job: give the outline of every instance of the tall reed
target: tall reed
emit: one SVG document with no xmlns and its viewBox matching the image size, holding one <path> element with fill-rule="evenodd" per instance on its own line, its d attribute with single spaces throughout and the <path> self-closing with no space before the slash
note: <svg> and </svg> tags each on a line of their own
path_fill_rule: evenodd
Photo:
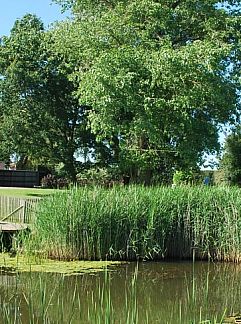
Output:
<svg viewBox="0 0 241 324">
<path fill-rule="evenodd" d="M 115 187 L 111 189 L 98 188 L 74 188 L 65 192 L 60 191 L 51 197 L 44 199 L 39 208 L 33 233 L 25 244 L 25 249 L 59 259 L 73 259 L 96 260 L 105 259 L 122 260 L 177 258 L 194 258 L 233 261 L 241 261 L 241 192 L 239 188 L 199 187 L 179 187 L 175 188 L 131 186 L 129 187 Z"/>
</svg>

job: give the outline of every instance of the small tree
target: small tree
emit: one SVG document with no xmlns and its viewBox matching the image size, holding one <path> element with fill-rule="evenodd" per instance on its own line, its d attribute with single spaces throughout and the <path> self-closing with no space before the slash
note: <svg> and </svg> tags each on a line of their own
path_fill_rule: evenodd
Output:
<svg viewBox="0 0 241 324">
<path fill-rule="evenodd" d="M 227 138 L 225 143 L 224 150 L 224 154 L 221 161 L 221 169 L 223 169 L 225 174 L 225 177 L 227 181 L 234 185 L 241 185 L 241 126 L 237 126 Z"/>
</svg>

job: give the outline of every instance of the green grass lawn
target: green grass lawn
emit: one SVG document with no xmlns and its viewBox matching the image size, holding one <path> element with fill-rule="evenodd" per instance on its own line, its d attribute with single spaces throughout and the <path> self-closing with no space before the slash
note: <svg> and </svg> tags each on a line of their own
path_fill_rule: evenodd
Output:
<svg viewBox="0 0 241 324">
<path fill-rule="evenodd" d="M 35 197 L 43 197 L 51 194 L 57 190 L 55 189 L 50 189 L 32 188 L 12 188 L 6 187 L 8 188 L 0 187 L 0 196 L 5 196 L 24 197 L 28 198 Z"/>
</svg>

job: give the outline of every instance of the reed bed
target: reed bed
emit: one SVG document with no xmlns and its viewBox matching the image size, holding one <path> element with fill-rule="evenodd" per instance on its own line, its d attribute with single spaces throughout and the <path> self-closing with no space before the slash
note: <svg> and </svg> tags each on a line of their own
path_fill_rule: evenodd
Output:
<svg viewBox="0 0 241 324">
<path fill-rule="evenodd" d="M 239 262 L 241 258 L 241 192 L 239 188 L 217 187 L 178 187 L 174 188 L 156 187 L 128 186 L 130 187 L 115 187 L 111 189 L 97 188 L 73 188 L 68 191 L 59 191 L 52 196 L 43 200 L 39 207 L 33 233 L 25 244 L 26 250 L 53 258 L 70 260 L 74 259 L 93 260 L 109 259 L 114 260 L 123 260 L 181 258 L 209 259 L 221 261 L 230 261 Z"/>
</svg>

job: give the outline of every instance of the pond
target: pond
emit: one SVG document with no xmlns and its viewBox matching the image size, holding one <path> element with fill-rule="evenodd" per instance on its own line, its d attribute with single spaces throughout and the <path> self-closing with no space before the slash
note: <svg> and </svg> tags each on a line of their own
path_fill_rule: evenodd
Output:
<svg viewBox="0 0 241 324">
<path fill-rule="evenodd" d="M 135 263 L 123 264 L 108 271 L 78 275 L 67 275 L 52 273 L 25 273 L 17 274 L 6 268 L 0 275 L 0 312 L 4 323 L 124 323 L 219 323 L 223 318 L 232 314 L 241 312 L 241 265 L 231 263 L 185 262 L 146 262 L 137 264 Z"/>
</svg>

